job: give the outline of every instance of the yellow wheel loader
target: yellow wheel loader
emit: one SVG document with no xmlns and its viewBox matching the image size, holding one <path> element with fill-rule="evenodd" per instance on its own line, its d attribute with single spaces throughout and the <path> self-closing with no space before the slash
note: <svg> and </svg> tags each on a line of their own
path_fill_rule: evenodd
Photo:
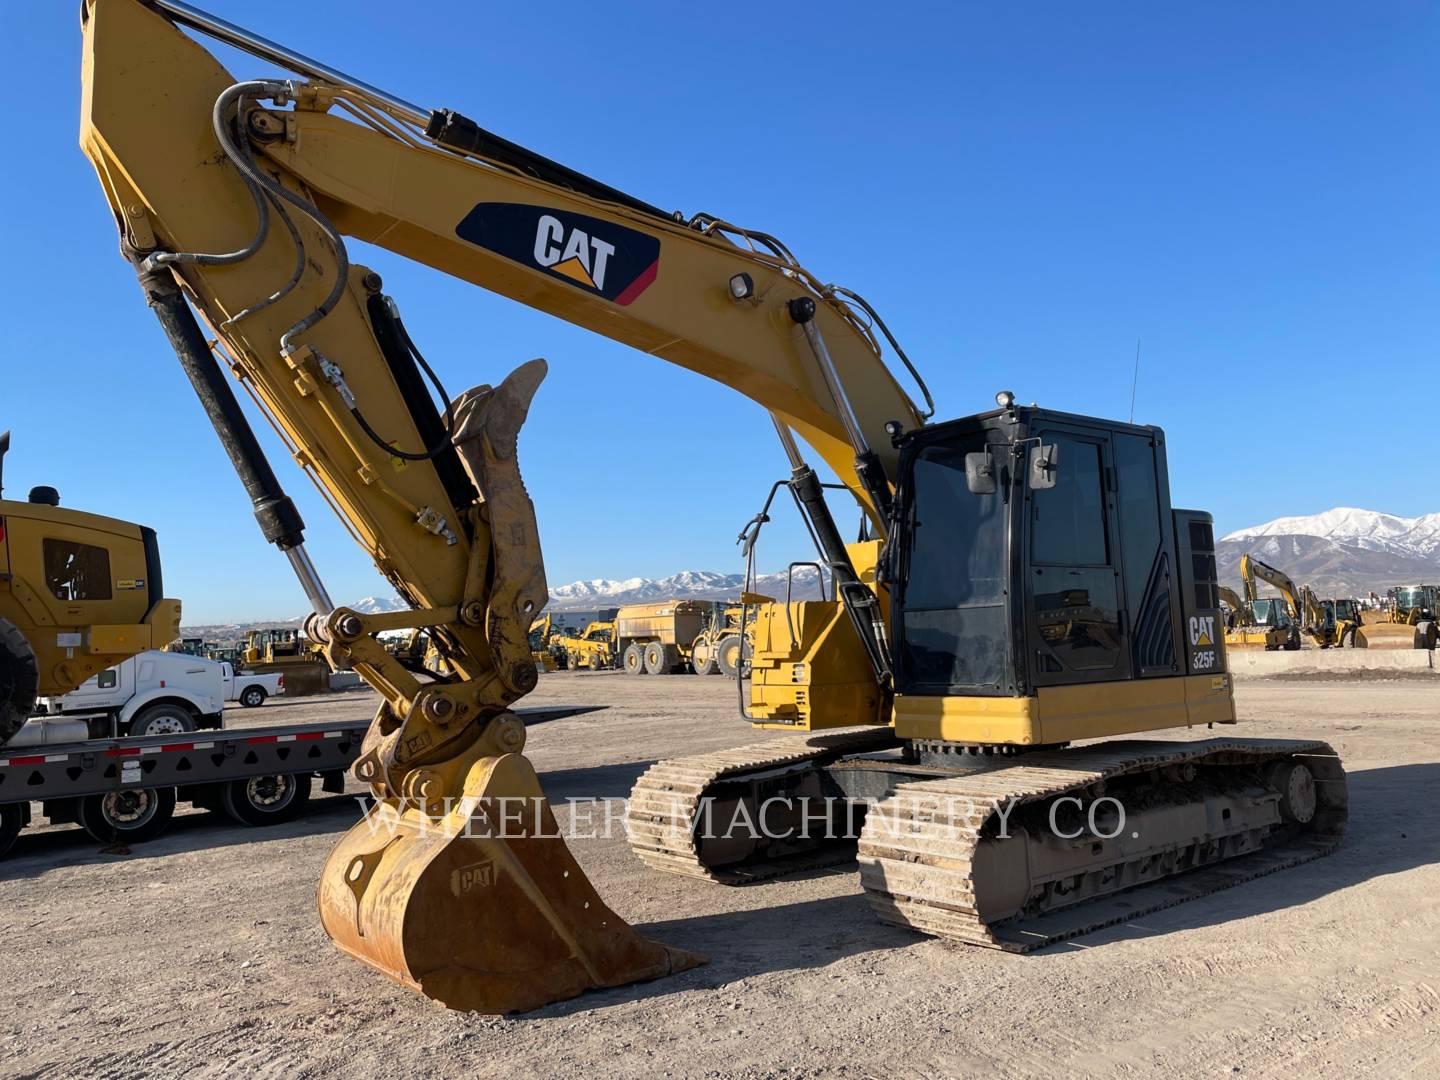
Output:
<svg viewBox="0 0 1440 1080">
<path fill-rule="evenodd" d="M 179 638 L 180 601 L 164 598 L 159 550 L 155 532 L 147 527 L 62 507 L 55 487 L 35 485 L 24 502 L 0 498 L 0 746 L 11 739 L 29 718 L 37 696 L 67 694 L 93 675 L 145 650 L 161 649 Z M 11 440 L 7 431 L 0 435 L 0 493 L 3 497 L 3 464 Z"/>
<path fill-rule="evenodd" d="M 878 311 L 857 293 L 808 271 L 780 239 L 709 214 L 668 211 L 515 144 L 453 109 L 427 109 L 176 0 L 90 0 L 85 4 L 81 144 L 95 167 L 141 290 L 255 502 L 261 529 L 286 555 L 314 609 L 306 628 L 336 667 L 354 668 L 383 699 L 353 771 L 374 793 L 374 810 L 340 840 L 320 876 L 320 920 L 340 949 L 450 1008 L 511 1012 L 688 968 L 703 959 L 644 937 L 606 905 L 568 849 L 525 752 L 525 727 L 512 708 L 538 681 L 526 633 L 548 599 L 535 514 L 517 465 L 517 436 L 548 367 L 533 359 L 503 378 L 452 396 L 436 378 L 375 271 L 351 263 L 345 237 L 356 237 L 718 381 L 770 412 L 792 495 L 830 580 L 826 599 L 758 605 L 747 707 L 764 742 L 655 764 L 635 787 L 627 817 L 634 851 L 648 865 L 697 880 L 737 884 L 860 855 L 861 883 L 880 918 L 953 941 L 1023 951 L 1315 857 L 1337 844 L 1346 818 L 1346 777 L 1332 748 L 1316 740 L 1237 739 L 1226 663 L 1210 515 L 1171 507 L 1163 431 L 997 400 L 995 410 L 939 423 L 919 373 Z M 261 455 L 230 379 L 266 412 L 410 611 L 371 615 L 334 605 L 303 545 L 303 524 Z M 375 641 L 376 632 L 425 627 L 446 660 L 446 679 L 420 682 Z M 837 475 L 866 522 L 857 542 L 843 542 L 812 459 Z M 236 77 L 181 28 L 218 39 L 291 76 Z M 916 403 L 886 362 L 894 357 L 926 404 Z M 1203 730 L 1194 741 L 1143 736 L 1179 728 Z"/>
<path fill-rule="evenodd" d="M 1360 646 L 1373 649 L 1435 649 L 1439 639 L 1437 613 L 1440 609 L 1440 589 L 1433 585 L 1419 584 L 1389 588 L 1382 610 L 1378 616 L 1367 621 L 1356 637 Z"/>
</svg>

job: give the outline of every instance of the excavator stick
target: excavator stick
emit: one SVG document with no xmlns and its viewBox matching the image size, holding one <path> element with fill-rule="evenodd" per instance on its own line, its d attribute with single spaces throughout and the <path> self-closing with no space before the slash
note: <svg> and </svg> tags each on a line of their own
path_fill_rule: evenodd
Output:
<svg viewBox="0 0 1440 1080">
<path fill-rule="evenodd" d="M 463 727 L 419 706 L 400 724 L 385 705 L 369 733 L 355 772 L 381 796 L 370 813 L 350 830 L 326 862 L 318 903 L 324 929 L 342 950 L 450 1008 L 489 1013 L 523 1012 L 597 988 L 652 980 L 705 962 L 703 957 L 645 939 L 606 906 L 570 852 L 523 748 L 524 724 L 505 711 Z M 454 444 L 493 521 L 509 524 L 493 541 L 493 587 L 489 600 L 489 643 L 499 667 L 523 690 L 535 682 L 527 637 L 503 629 L 524 626 L 547 594 L 533 512 L 516 462 L 516 439 L 547 366 L 538 359 L 523 365 L 495 387 L 478 387 L 457 398 Z M 453 747 L 474 739 L 469 748 L 454 755 Z M 499 617 L 507 609 L 520 618 Z"/>
<path fill-rule="evenodd" d="M 645 939 L 605 905 L 567 847 L 530 763 L 514 753 L 482 757 L 471 767 L 461 796 L 443 816 L 431 819 L 419 806 L 397 811 L 391 802 L 381 802 L 346 834 L 324 867 L 318 905 L 325 930 L 342 950 L 449 1008 L 487 1013 L 520 1012 L 576 996 L 586 990 L 654 979 L 704 963 L 703 957 Z"/>
</svg>

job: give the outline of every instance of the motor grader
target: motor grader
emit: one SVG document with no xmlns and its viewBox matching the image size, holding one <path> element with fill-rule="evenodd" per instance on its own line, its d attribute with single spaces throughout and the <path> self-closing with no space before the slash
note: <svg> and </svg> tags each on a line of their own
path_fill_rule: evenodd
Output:
<svg viewBox="0 0 1440 1080">
<path fill-rule="evenodd" d="M 160 649 L 179 638 L 180 601 L 164 598 L 158 541 L 152 528 L 62 507 L 57 489 L 37 484 L 24 502 L 0 498 L 0 746 L 17 733 L 31 714 L 37 697 L 68 693 L 99 672 L 148 649 Z M 3 468 L 11 434 L 0 434 L 0 493 L 3 497 Z"/>
<path fill-rule="evenodd" d="M 555 646 L 565 657 L 567 667 L 573 670 L 584 668 L 594 671 L 608 670 L 616 667 L 618 662 L 616 650 L 616 620 L 609 619 L 591 621 L 576 634 L 560 635 L 554 639 Z"/>
<path fill-rule="evenodd" d="M 713 605 L 707 625 L 693 641 L 690 648 L 691 665 L 696 674 L 719 674 L 733 679 L 747 669 L 749 657 L 753 652 L 753 633 L 754 609 L 745 605 L 718 603 Z"/>
<path fill-rule="evenodd" d="M 454 109 L 426 109 L 176 0 L 89 0 L 85 5 L 81 145 L 95 167 L 130 267 L 256 505 L 263 534 L 286 554 L 314 610 L 306 625 L 336 668 L 354 668 L 383 698 L 354 774 L 372 788 L 375 809 L 341 839 L 321 873 L 322 925 L 342 950 L 451 1008 L 505 1013 L 689 968 L 702 958 L 642 936 L 605 904 L 558 833 L 511 707 L 537 684 L 526 632 L 548 598 L 534 509 L 519 473 L 516 439 L 548 366 L 532 359 L 501 379 L 451 397 L 420 350 L 376 271 L 351 263 L 345 237 L 361 239 L 723 383 L 770 413 L 792 495 L 831 583 L 826 599 L 758 605 L 747 710 L 766 741 L 731 752 L 660 762 L 638 782 L 627 812 L 633 848 L 647 864 L 699 880 L 741 884 L 860 855 L 861 883 L 881 919 L 957 941 L 1023 951 L 1328 852 L 1345 822 L 1345 777 L 1332 748 L 1313 740 L 1135 738 L 1152 731 L 1234 725 L 1209 514 L 1171 507 L 1162 430 L 1019 404 L 1002 392 L 993 411 L 940 423 L 917 369 L 873 304 L 807 270 L 780 239 L 709 214 L 665 210 L 498 136 Z M 269 417 L 410 610 L 373 615 L 334 605 L 303 545 L 303 526 L 249 432 L 231 376 Z M 746 835 L 695 827 L 717 805 L 753 816 L 774 799 L 825 806 L 830 828 Z M 374 640 L 378 631 L 424 627 L 446 659 L 446 679 L 420 682 Z M 238 79 L 181 28 L 215 38 L 293 76 Z M 815 465 L 837 476 L 864 517 L 860 537 L 844 542 Z M 1119 831 L 1095 805 L 1104 796 L 1129 814 Z M 900 384 L 886 357 L 902 365 L 923 406 Z"/>
</svg>

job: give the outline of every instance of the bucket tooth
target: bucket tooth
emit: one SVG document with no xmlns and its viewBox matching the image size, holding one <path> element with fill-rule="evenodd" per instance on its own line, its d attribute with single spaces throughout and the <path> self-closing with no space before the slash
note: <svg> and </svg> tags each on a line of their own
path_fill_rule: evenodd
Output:
<svg viewBox="0 0 1440 1080">
<path fill-rule="evenodd" d="M 318 896 L 322 924 L 341 949 L 450 1009 L 488 1013 L 522 1012 L 573 997 L 587 990 L 655 979 L 705 963 L 704 957 L 646 939 L 605 905 L 567 847 L 530 764 L 522 755 L 513 754 L 480 760 L 471 770 L 464 794 L 446 817 L 432 821 L 412 808 L 397 812 L 393 803 L 383 803 L 348 831 L 326 863 Z"/>
</svg>

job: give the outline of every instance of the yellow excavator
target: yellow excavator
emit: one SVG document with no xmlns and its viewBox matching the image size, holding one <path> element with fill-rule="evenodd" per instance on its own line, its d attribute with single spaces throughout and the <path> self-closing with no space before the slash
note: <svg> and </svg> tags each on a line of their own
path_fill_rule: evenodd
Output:
<svg viewBox="0 0 1440 1080">
<path fill-rule="evenodd" d="M 547 613 L 533 622 L 529 629 L 527 636 L 533 662 L 539 671 L 550 672 L 558 670 L 558 662 L 553 649 L 554 633 L 552 613 Z"/>
<path fill-rule="evenodd" d="M 57 489 L 37 484 L 23 502 L 0 498 L 0 747 L 22 728 L 38 696 L 71 692 L 91 676 L 145 650 L 162 649 L 179 637 L 180 601 L 164 598 L 158 541 L 151 528 L 62 507 Z M 0 434 L 0 475 L 10 444 L 9 431 Z"/>
<path fill-rule="evenodd" d="M 1315 636 L 1318 615 L 1314 609 L 1313 593 L 1296 585 L 1288 575 L 1247 553 L 1241 555 L 1240 568 L 1246 605 L 1258 625 L 1282 627 L 1288 636 L 1283 648 L 1292 650 L 1301 648 L 1302 635 Z M 1257 579 L 1274 587 L 1280 594 L 1280 599 L 1261 597 L 1258 592 Z"/>
<path fill-rule="evenodd" d="M 139 284 L 247 489 L 265 536 L 286 554 L 314 609 L 306 627 L 336 668 L 354 668 L 383 698 L 354 771 L 374 792 L 376 808 L 342 838 L 321 872 L 321 923 L 341 949 L 449 1007 L 495 1013 L 530 1009 L 595 988 L 661 977 L 703 959 L 644 937 L 604 904 L 557 830 L 512 707 L 538 680 L 526 633 L 547 597 L 536 519 L 516 462 L 517 436 L 547 365 L 532 359 L 498 382 L 452 396 L 441 387 L 375 272 L 350 262 L 345 237 L 361 239 L 724 383 L 768 411 L 791 472 L 786 481 L 833 583 L 827 600 L 757 604 L 748 709 L 757 727 L 788 733 L 745 748 L 656 764 L 636 786 L 627 815 L 634 849 L 648 865 L 705 880 L 739 884 L 860 854 L 861 882 L 881 918 L 952 940 L 1022 951 L 1325 853 L 1338 841 L 1346 815 L 1345 775 L 1333 750 L 1317 740 L 1131 739 L 1151 731 L 1233 724 L 1209 514 L 1171 508 L 1162 431 L 1018 404 L 1004 392 L 991 412 L 939 423 L 918 373 L 879 314 L 857 293 L 809 273 L 779 239 L 708 214 L 668 212 L 498 136 L 457 111 L 424 109 L 256 34 L 173 0 L 90 0 L 85 4 L 81 144 L 94 165 Z M 256 444 L 226 372 L 269 417 L 410 610 L 376 615 L 334 606 L 303 545 L 303 525 Z M 450 674 L 423 684 L 377 643 L 376 632 L 425 627 Z M 809 452 L 853 495 L 866 523 L 858 540 L 844 543 Z M 218 39 L 295 76 L 237 79 L 184 30 Z M 887 352 L 903 364 L 928 404 L 918 407 L 887 367 Z M 765 823 L 758 832 L 701 823 L 709 812 Z"/>
</svg>

